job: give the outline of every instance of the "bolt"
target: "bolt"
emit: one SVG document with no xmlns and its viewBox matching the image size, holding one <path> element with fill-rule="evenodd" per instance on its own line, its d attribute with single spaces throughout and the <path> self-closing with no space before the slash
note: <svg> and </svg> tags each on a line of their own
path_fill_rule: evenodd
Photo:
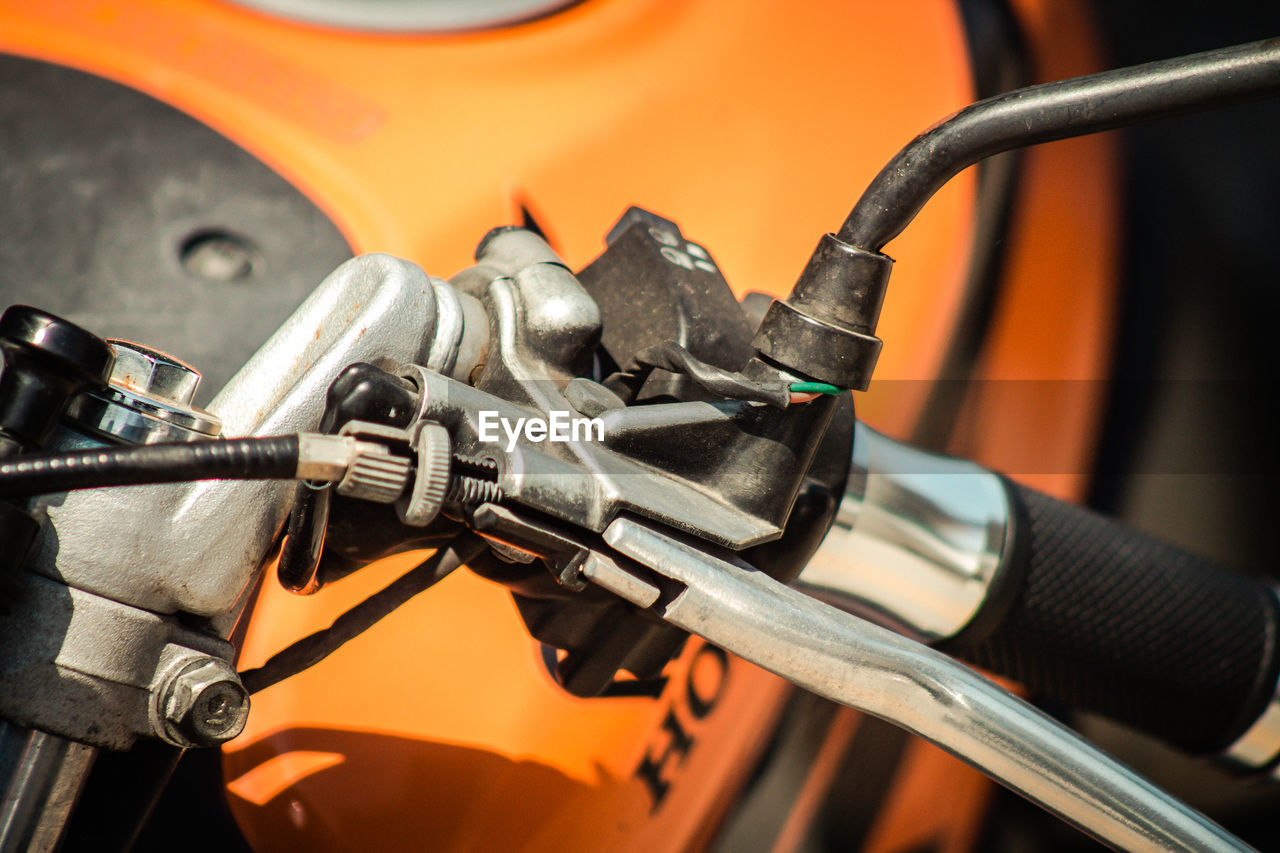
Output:
<svg viewBox="0 0 1280 853">
<path fill-rule="evenodd" d="M 174 741 L 185 746 L 214 746 L 234 738 L 244 729 L 250 705 L 248 695 L 233 667 L 218 658 L 204 658 L 187 664 L 169 680 L 163 700 L 166 734 Z"/>
</svg>

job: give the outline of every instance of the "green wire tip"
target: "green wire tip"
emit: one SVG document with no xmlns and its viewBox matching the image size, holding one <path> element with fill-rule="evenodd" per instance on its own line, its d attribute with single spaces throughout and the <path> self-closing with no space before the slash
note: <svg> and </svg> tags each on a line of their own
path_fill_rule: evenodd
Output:
<svg viewBox="0 0 1280 853">
<path fill-rule="evenodd" d="M 834 395 L 844 394 L 844 390 L 832 384 L 820 382 L 795 382 L 790 385 L 790 391 L 797 393 L 816 393 Z"/>
</svg>

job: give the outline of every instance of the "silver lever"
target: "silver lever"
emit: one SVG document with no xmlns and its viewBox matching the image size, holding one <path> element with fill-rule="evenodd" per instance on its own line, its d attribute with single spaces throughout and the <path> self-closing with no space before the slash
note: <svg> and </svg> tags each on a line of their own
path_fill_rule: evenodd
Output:
<svg viewBox="0 0 1280 853">
<path fill-rule="evenodd" d="M 932 742 L 1101 841 L 1121 850 L 1236 851 L 1251 849 L 1204 816 L 1182 804 L 1043 713 L 962 664 L 912 640 L 821 603 L 750 568 L 716 557 L 629 518 L 618 518 L 605 531 L 604 540 L 628 561 L 593 552 L 582 570 L 589 580 L 642 607 L 652 607 L 666 620 L 819 695 L 886 720 Z M 630 559 L 684 587 L 665 607 L 656 587 L 627 566 Z"/>
</svg>

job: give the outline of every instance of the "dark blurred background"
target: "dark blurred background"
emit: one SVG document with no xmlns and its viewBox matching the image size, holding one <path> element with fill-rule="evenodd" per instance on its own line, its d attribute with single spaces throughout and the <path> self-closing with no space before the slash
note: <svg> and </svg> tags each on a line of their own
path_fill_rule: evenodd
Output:
<svg viewBox="0 0 1280 853">
<path fill-rule="evenodd" d="M 1117 350 L 1115 383 L 1091 496 L 1093 505 L 1150 532 L 1245 571 L 1276 578 L 1276 421 L 1269 407 L 1275 381 L 1269 379 L 1277 344 L 1277 292 L 1280 286 L 1280 105 L 1272 100 L 1132 128 L 1119 134 L 1123 151 L 1125 212 L 1122 330 Z M 1096 0 L 1091 4 L 1110 66 L 1129 65 L 1280 35 L 1280 4 L 1232 0 L 1214 3 L 1170 2 L 1158 4 Z M 1228 826 L 1261 850 L 1280 850 L 1280 790 L 1275 783 L 1247 784 L 1126 730 L 1095 719 L 1075 719 L 1075 723 L 1127 763 Z M 1011 795 L 1002 794 L 983 850 L 1088 850 L 1100 848 Z"/>
</svg>

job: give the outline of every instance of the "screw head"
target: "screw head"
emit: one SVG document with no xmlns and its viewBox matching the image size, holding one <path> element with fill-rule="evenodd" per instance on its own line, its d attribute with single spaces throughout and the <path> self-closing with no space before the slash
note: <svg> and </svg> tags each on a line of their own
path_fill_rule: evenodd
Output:
<svg viewBox="0 0 1280 853">
<path fill-rule="evenodd" d="M 249 697 L 233 667 L 218 658 L 206 658 L 188 663 L 169 680 L 163 702 L 165 729 L 170 738 L 184 746 L 214 746 L 232 739 L 244 729 L 249 709 Z"/>
</svg>

